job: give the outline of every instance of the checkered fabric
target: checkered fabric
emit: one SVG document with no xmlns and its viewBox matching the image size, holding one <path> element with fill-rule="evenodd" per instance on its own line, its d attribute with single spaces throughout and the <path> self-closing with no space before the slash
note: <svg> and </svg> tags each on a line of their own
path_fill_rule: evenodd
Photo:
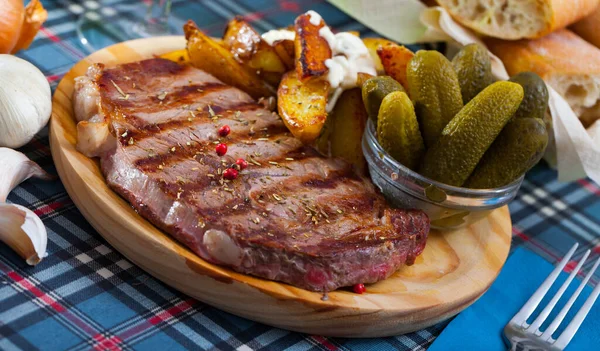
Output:
<svg viewBox="0 0 600 351">
<path fill-rule="evenodd" d="M 257 350 L 425 350 L 444 327 L 445 323 L 403 336 L 375 339 L 343 339 L 299 334 L 271 327 L 231 315 L 195 300 L 163 284 L 135 266 L 117 252 L 88 224 L 74 205 L 59 180 L 48 182 L 32 180 L 25 182 L 11 193 L 7 201 L 28 207 L 41 217 L 48 231 L 48 256 L 38 266 L 30 267 L 5 245 L 0 244 L 0 350 L 128 349 L 145 350 L 163 349 Z M 529 173 L 517 197 L 510 206 L 514 228 L 513 247 L 524 245 L 551 261 L 559 259 L 576 240 L 581 243 L 575 261 L 590 247 L 594 255 L 600 255 L 600 187 L 588 180 L 569 183 L 556 182 L 556 173 L 542 163 Z M 174 0 L 171 24 L 178 29 L 190 17 L 211 35 L 221 35 L 227 20 L 238 14 L 242 15 L 261 31 L 286 26 L 300 13 L 310 9 L 318 11 L 332 27 L 338 30 L 357 30 L 363 35 L 374 34 L 323 0 L 272 1 L 262 0 L 180 1 Z M 86 55 L 77 38 L 76 23 L 82 12 L 99 6 L 97 1 L 42 1 L 49 12 L 48 20 L 29 49 L 18 55 L 39 67 L 54 88 L 65 73 Z M 44 129 L 34 140 L 20 150 L 52 174 L 56 174 L 48 143 L 48 130 Z M 121 16 L 140 18 L 145 14 L 129 10 L 134 0 L 100 1 L 100 4 Z M 107 35 L 107 45 L 115 41 Z"/>
</svg>

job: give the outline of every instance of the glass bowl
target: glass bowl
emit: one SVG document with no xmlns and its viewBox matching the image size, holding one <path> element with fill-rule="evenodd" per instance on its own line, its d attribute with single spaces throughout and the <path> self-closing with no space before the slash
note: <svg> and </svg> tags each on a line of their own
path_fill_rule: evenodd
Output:
<svg viewBox="0 0 600 351">
<path fill-rule="evenodd" d="M 373 183 L 378 187 L 391 205 L 398 208 L 417 209 L 423 210 L 430 218 L 432 228 L 443 230 L 451 230 L 469 225 L 485 217 L 493 210 L 509 203 L 516 195 L 523 180 L 523 176 L 508 185 L 499 188 L 489 189 L 471 189 L 446 185 L 423 176 L 402 165 L 391 157 L 379 144 L 376 137 L 376 129 L 373 121 L 369 119 L 362 141 L 362 147 Z"/>
</svg>

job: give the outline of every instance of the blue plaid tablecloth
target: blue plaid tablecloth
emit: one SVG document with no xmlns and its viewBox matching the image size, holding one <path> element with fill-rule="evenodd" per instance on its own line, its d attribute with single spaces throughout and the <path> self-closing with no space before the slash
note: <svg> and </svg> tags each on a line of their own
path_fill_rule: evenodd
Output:
<svg viewBox="0 0 600 351">
<path fill-rule="evenodd" d="M 447 324 L 442 323 L 433 327 L 402 336 L 376 339 L 343 339 L 300 334 L 271 327 L 228 314 L 189 297 L 163 284 L 135 266 L 110 246 L 86 221 L 74 205 L 59 180 L 48 182 L 29 180 L 14 190 L 7 201 L 28 207 L 41 217 L 48 231 L 48 256 L 37 266 L 31 267 L 0 242 L 0 350 L 132 349 L 139 350 L 201 349 L 224 350 L 425 350 Z M 513 247 L 526 246 L 552 262 L 561 257 L 576 240 L 582 244 L 573 259 L 577 260 L 588 247 L 593 250 L 592 256 L 600 255 L 600 187 L 589 180 L 567 183 L 556 182 L 556 173 L 541 163 L 529 173 L 517 197 L 509 206 L 514 226 Z M 228 19 L 238 14 L 242 15 L 261 31 L 289 25 L 299 13 L 312 9 L 321 13 L 329 25 L 338 30 L 355 30 L 366 36 L 373 33 L 323 0 L 270 1 L 264 0 L 180 1 L 174 0 L 171 24 L 178 29 L 189 17 L 211 35 L 220 36 Z M 54 89 L 64 74 L 77 62 L 87 55 L 78 41 L 75 22 L 87 8 L 97 8 L 97 1 L 42 1 L 49 12 L 48 20 L 29 49 L 17 54 L 41 69 Z M 48 129 L 44 130 L 20 150 L 52 174 L 56 174 L 48 143 Z M 119 16 L 143 17 L 144 13 L 130 12 L 131 0 L 113 0 L 99 2 L 117 11 Z M 106 37 L 107 45 L 115 39 Z M 585 271 L 594 260 L 590 259 Z"/>
</svg>

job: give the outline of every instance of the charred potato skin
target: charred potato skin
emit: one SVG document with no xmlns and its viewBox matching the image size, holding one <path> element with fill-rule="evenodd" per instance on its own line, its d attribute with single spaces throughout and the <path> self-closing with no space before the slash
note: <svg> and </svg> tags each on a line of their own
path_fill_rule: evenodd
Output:
<svg viewBox="0 0 600 351">
<path fill-rule="evenodd" d="M 391 42 L 381 46 L 377 50 L 377 52 L 384 68 L 385 74 L 390 76 L 402 84 L 405 89 L 408 90 L 407 67 L 414 54 L 412 51 L 403 46 Z"/>
<path fill-rule="evenodd" d="M 319 77 L 325 74 L 328 70 L 325 61 L 332 57 L 332 52 L 326 40 L 319 33 L 320 29 L 324 27 L 325 23 L 323 20 L 316 26 L 311 23 L 311 18 L 309 14 L 304 14 L 297 17 L 295 24 L 295 31 L 296 35 L 294 40 L 297 76 L 303 81 L 315 77 Z"/>
</svg>

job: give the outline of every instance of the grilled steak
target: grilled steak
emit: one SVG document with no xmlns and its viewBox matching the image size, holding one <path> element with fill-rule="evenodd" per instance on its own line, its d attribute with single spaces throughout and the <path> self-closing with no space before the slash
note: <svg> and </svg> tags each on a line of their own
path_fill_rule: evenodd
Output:
<svg viewBox="0 0 600 351">
<path fill-rule="evenodd" d="M 145 218 L 186 245 L 205 260 L 230 267 L 239 272 L 284 282 L 313 291 L 329 291 L 358 283 L 372 283 L 386 278 L 404 264 L 411 264 L 424 248 L 430 223 L 424 212 L 390 209 L 369 180 L 358 174 L 343 160 L 323 157 L 291 136 L 279 117 L 238 89 L 225 85 L 205 72 L 161 59 L 152 59 L 107 69 L 100 64 L 90 67 L 87 76 L 76 78 L 74 105 L 78 123 L 78 148 L 90 156 L 100 156 L 102 171 L 110 187 L 128 201 Z M 234 180 L 223 179 L 222 172 L 243 157 L 250 165 Z M 220 140 L 230 148 L 225 156 L 219 157 L 214 150 Z M 226 138 L 219 137 L 217 129 L 228 124 L 232 131 Z"/>
</svg>

